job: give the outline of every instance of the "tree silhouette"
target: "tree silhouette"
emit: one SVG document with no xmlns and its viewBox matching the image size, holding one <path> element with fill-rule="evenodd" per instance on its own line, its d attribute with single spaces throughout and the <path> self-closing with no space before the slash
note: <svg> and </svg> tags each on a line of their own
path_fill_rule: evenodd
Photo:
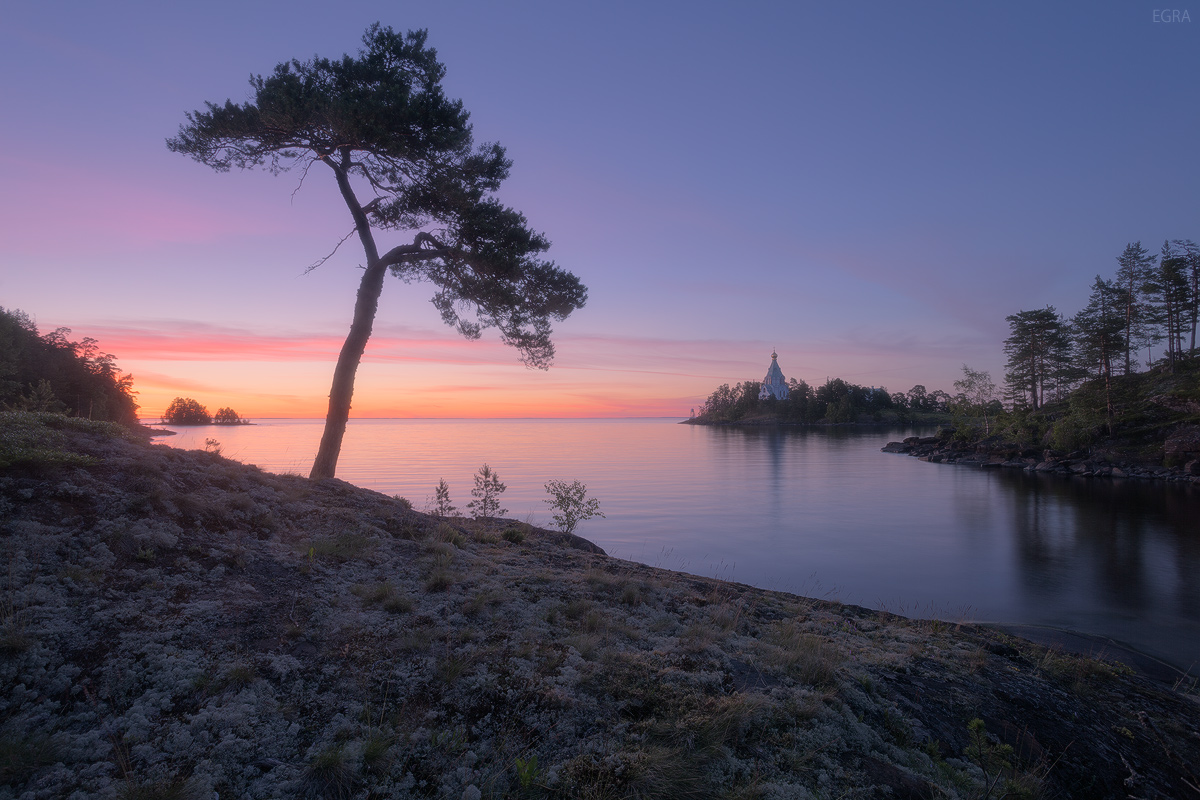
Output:
<svg viewBox="0 0 1200 800">
<path fill-rule="evenodd" d="M 205 406 L 191 398 L 176 397 L 169 404 L 162 417 L 162 421 L 169 424 L 184 425 L 203 425 L 212 423 L 212 417 Z"/>
<path fill-rule="evenodd" d="M 407 282 L 426 280 L 436 285 L 433 303 L 444 320 L 468 338 L 478 338 L 484 328 L 497 327 L 504 342 L 517 348 L 528 367 L 547 368 L 553 357 L 550 319 L 562 319 L 586 302 L 586 289 L 575 276 L 537 257 L 549 247 L 548 239 L 528 227 L 522 214 L 501 204 L 492 194 L 508 175 L 511 163 L 498 143 L 475 146 L 462 101 L 446 99 L 440 83 L 446 71 L 421 30 L 401 35 L 376 23 L 366 30 L 359 56 L 280 63 L 269 77 L 252 76 L 253 100 L 244 104 L 207 104 L 207 110 L 189 113 L 176 138 L 167 139 L 167 147 L 220 171 L 261 167 L 275 173 L 322 164 L 331 169 L 366 257 L 349 333 L 335 367 L 325 428 L 310 477 L 333 477 L 351 405 L 355 374 L 370 336 L 385 275 L 389 272 Z M 407 231 L 412 239 L 380 253 L 375 231 Z"/>
<path fill-rule="evenodd" d="M 1154 259 L 1152 255 L 1137 242 L 1129 243 L 1118 260 L 1119 267 L 1114 285 L 1122 292 L 1121 301 L 1125 323 L 1124 350 L 1124 373 L 1128 375 L 1133 372 L 1133 355 L 1137 338 L 1146 334 L 1146 313 L 1142 297 L 1145 285 L 1149 278 Z"/>
<path fill-rule="evenodd" d="M 221 407 L 213 416 L 213 422 L 216 424 L 223 424 L 232 425 L 241 424 L 245 422 L 235 410 L 230 407 Z"/>
<path fill-rule="evenodd" d="M 1070 363 L 1069 342 L 1066 323 L 1051 305 L 1043 309 L 1021 311 L 1006 318 L 1010 326 L 1010 336 L 1005 340 L 1004 351 L 1008 358 L 1005 378 L 1014 407 L 1028 406 L 1035 411 L 1044 404 L 1046 385 L 1056 381 Z"/>
<path fill-rule="evenodd" d="M 1114 410 L 1112 402 L 1112 385 L 1113 363 L 1124 347 L 1122 331 L 1126 328 L 1121 305 L 1124 293 L 1112 282 L 1106 281 L 1097 275 L 1093 284 L 1088 304 L 1073 317 L 1070 331 L 1073 338 L 1078 366 L 1088 375 L 1095 375 L 1104 380 L 1107 423 L 1111 431 Z"/>
</svg>

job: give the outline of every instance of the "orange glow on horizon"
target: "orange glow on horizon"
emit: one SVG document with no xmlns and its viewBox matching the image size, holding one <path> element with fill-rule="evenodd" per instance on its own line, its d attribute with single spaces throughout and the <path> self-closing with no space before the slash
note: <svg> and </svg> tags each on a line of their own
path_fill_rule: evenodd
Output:
<svg viewBox="0 0 1200 800">
<path fill-rule="evenodd" d="M 378 326 L 357 373 L 351 418 L 575 418 L 684 416 L 719 383 L 716 377 L 730 368 L 706 346 L 680 347 L 678 342 L 585 336 L 559 338 L 559 356 L 550 371 L 530 370 L 520 364 L 516 352 L 493 338 L 468 342 L 450 331 L 426 331 Z M 118 356 L 120 368 L 133 375 L 142 419 L 157 420 L 174 397 L 192 397 L 213 412 L 227 405 L 246 418 L 323 418 L 327 411 L 327 393 L 342 337 L 322 334 L 264 334 L 197 323 L 162 322 L 135 326 L 116 326 L 85 331 Z"/>
<path fill-rule="evenodd" d="M 550 371 L 525 369 L 513 350 L 491 337 L 469 342 L 450 331 L 413 329 L 379 324 L 356 375 L 351 418 L 536 418 L 687 417 L 721 384 L 760 379 L 767 366 L 771 346 L 755 342 L 686 341 L 632 336 L 563 335 L 556 337 L 558 356 Z M 72 333 L 97 338 L 103 351 L 116 353 L 120 370 L 132 374 L 143 419 L 157 419 L 175 397 L 191 397 L 213 412 L 227 405 L 246 418 L 323 418 L 327 410 L 327 394 L 342 337 L 323 333 L 260 333 L 198 322 L 147 321 L 117 326 L 92 326 Z M 818 386 L 828 375 L 875 385 L 895 382 L 895 374 L 913 370 L 913 364 L 879 352 L 879 343 L 838 342 L 804 350 L 787 350 L 779 355 L 784 374 Z M 940 354 L 931 351 L 922 357 L 935 361 Z"/>
<path fill-rule="evenodd" d="M 366 363 L 358 370 L 351 418 L 598 418 L 603 417 L 686 416 L 697 401 L 677 391 L 679 387 L 657 381 L 648 384 L 639 377 L 585 369 L 553 368 L 548 372 L 534 371 L 512 364 L 474 366 L 423 364 L 398 369 L 385 365 Z M 331 362 L 149 362 L 130 365 L 142 419 L 158 419 L 174 397 L 192 397 L 213 412 L 227 405 L 246 418 L 323 418 L 328 410 L 326 397 L 332 370 Z"/>
</svg>

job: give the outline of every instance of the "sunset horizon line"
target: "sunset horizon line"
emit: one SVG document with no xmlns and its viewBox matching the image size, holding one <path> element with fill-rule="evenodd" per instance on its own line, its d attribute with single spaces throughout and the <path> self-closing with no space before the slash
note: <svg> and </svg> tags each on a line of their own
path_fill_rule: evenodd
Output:
<svg viewBox="0 0 1200 800">
<path fill-rule="evenodd" d="M 687 414 L 667 414 L 665 415 L 550 416 L 374 416 L 350 417 L 350 421 L 361 420 L 554 420 L 558 419 L 571 420 L 610 419 L 664 419 L 689 418 Z M 254 424 L 254 420 L 309 420 L 320 421 L 325 417 L 301 416 L 267 416 L 245 417 L 245 422 L 231 424 L 227 423 L 203 423 L 199 425 L 182 425 L 164 422 L 151 416 L 138 416 L 138 422 L 144 424 L 174 425 L 176 427 L 235 427 L 239 424 Z"/>
</svg>

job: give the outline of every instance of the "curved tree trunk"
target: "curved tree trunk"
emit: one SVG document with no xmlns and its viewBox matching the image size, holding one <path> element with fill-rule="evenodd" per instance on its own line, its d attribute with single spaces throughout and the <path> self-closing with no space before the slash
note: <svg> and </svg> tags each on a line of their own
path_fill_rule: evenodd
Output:
<svg viewBox="0 0 1200 800">
<path fill-rule="evenodd" d="M 358 291 L 352 325 L 338 357 L 330 393 L 326 422 L 319 449 L 310 474 L 311 480 L 334 477 L 351 405 L 355 375 L 371 333 L 387 268 L 377 263 L 365 271 Z"/>
<path fill-rule="evenodd" d="M 343 150 L 340 164 L 328 156 L 323 159 L 334 171 L 339 188 L 355 222 L 367 259 L 367 266 L 359 286 L 351 328 L 338 357 L 331 388 L 325 428 L 309 479 L 321 479 L 334 477 L 351 405 L 355 375 L 371 333 L 387 267 L 380 259 L 367 217 L 350 184 L 347 170 L 350 160 L 350 151 Z"/>
</svg>

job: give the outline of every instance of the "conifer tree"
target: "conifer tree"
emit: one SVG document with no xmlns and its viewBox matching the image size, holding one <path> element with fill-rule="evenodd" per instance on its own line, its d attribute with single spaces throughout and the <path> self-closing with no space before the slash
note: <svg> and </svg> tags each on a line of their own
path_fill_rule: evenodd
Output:
<svg viewBox="0 0 1200 800">
<path fill-rule="evenodd" d="M 1088 305 L 1073 317 L 1071 328 L 1077 366 L 1087 373 L 1103 379 L 1105 385 L 1106 413 L 1110 426 L 1113 413 L 1111 393 L 1112 361 L 1123 345 L 1122 333 L 1124 325 L 1119 306 L 1121 294 L 1112 282 L 1103 280 L 1098 274 L 1094 282 Z"/>
<path fill-rule="evenodd" d="M 1125 374 L 1131 374 L 1133 370 L 1133 357 L 1135 341 L 1146 336 L 1145 313 L 1141 298 L 1146 283 L 1154 260 L 1152 255 L 1137 242 L 1129 243 L 1118 260 L 1119 266 L 1115 283 L 1122 293 L 1121 300 L 1125 325 L 1124 344 L 1124 362 Z"/>
<path fill-rule="evenodd" d="M 501 204 L 494 195 L 512 165 L 501 146 L 494 143 L 477 146 L 462 102 L 445 97 L 441 83 L 446 71 L 422 29 L 402 35 L 376 23 L 366 30 L 358 56 L 278 63 L 272 75 L 251 77 L 252 100 L 246 103 L 207 104 L 206 110 L 192 112 L 167 147 L 220 171 L 261 167 L 275 174 L 291 169 L 329 168 L 352 222 L 365 257 L 350 329 L 334 369 L 325 427 L 310 476 L 323 479 L 334 475 L 351 405 L 355 375 L 371 334 L 384 280 L 388 272 L 406 282 L 428 281 L 437 288 L 432 300 L 445 322 L 472 340 L 488 327 L 498 328 L 502 341 L 519 349 L 526 365 L 546 369 L 554 356 L 550 319 L 561 320 L 586 302 L 586 289 L 575 276 L 538 257 L 550 246 L 545 236 L 528 228 L 524 215 Z M 407 240 L 381 251 L 376 234 L 403 231 Z"/>
<path fill-rule="evenodd" d="M 506 485 L 499 480 L 498 475 L 485 463 L 474 476 L 475 488 L 470 492 L 475 499 L 467 503 L 467 507 L 471 510 L 475 519 L 495 517 L 507 513 L 509 509 L 501 508 L 499 504 L 499 496 L 507 489 Z"/>
<path fill-rule="evenodd" d="M 441 517 L 449 517 L 457 515 L 457 509 L 451 501 L 448 485 L 444 478 L 441 478 L 438 485 L 435 490 L 435 515 Z"/>
<path fill-rule="evenodd" d="M 1190 329 L 1189 355 L 1195 356 L 1197 327 L 1200 320 L 1200 246 L 1191 240 L 1176 240 L 1172 241 L 1173 248 L 1187 261 L 1187 272 L 1188 296 L 1184 311 L 1184 323 L 1185 329 Z"/>
<path fill-rule="evenodd" d="M 1166 357 L 1169 371 L 1174 373 L 1177 357 L 1183 354 L 1183 327 L 1190 296 L 1188 277 L 1189 264 L 1186 255 L 1177 251 L 1170 242 L 1164 242 L 1158 265 L 1152 269 L 1144 286 L 1148 302 L 1149 318 L 1162 329 L 1167 345 Z"/>
<path fill-rule="evenodd" d="M 1010 325 L 1010 336 L 1005 340 L 1004 351 L 1008 357 L 1005 378 L 1011 400 L 1015 407 L 1029 406 L 1036 411 L 1044 402 L 1047 385 L 1060 391 L 1063 383 L 1070 383 L 1065 370 L 1070 367 L 1070 341 L 1067 335 L 1067 326 L 1052 305 L 1042 309 L 1019 312 L 1006 318 Z"/>
</svg>

